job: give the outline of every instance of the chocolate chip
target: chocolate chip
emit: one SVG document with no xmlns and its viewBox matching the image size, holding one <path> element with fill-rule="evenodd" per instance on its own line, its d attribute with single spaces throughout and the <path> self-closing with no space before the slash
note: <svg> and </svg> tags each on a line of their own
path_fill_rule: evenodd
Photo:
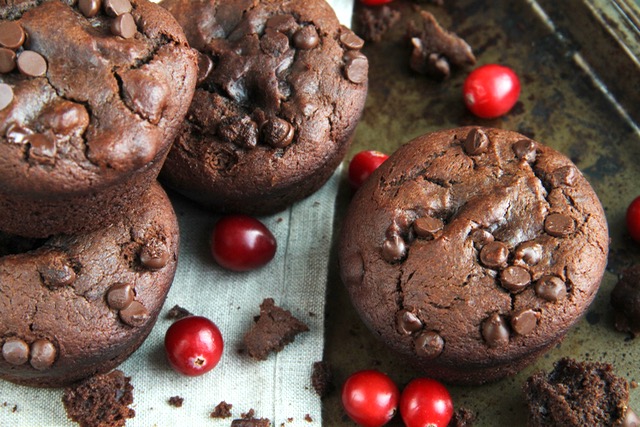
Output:
<svg viewBox="0 0 640 427">
<path fill-rule="evenodd" d="M 153 124 L 157 124 L 162 119 L 164 110 L 168 101 L 170 90 L 168 84 L 165 83 L 163 79 L 152 77 L 145 69 L 133 69 L 121 74 L 123 99 L 127 106 L 141 116 Z"/>
<path fill-rule="evenodd" d="M 479 250 L 487 244 L 494 241 L 494 237 L 491 233 L 486 230 L 480 229 L 476 229 L 470 233 L 470 237 L 473 242 L 476 249 Z"/>
<path fill-rule="evenodd" d="M 58 135 L 68 135 L 77 130 L 81 134 L 88 126 L 90 120 L 87 110 L 83 105 L 68 101 L 63 101 L 54 104 L 46 109 L 42 114 L 40 119 L 44 126 L 50 129 Z"/>
<path fill-rule="evenodd" d="M 413 223 L 413 229 L 417 236 L 421 238 L 430 240 L 435 238 L 436 233 L 443 229 L 444 225 L 443 221 L 437 218 L 427 216 L 416 219 Z"/>
<path fill-rule="evenodd" d="M 258 129 L 257 124 L 247 117 L 231 117 L 221 121 L 218 133 L 222 139 L 241 147 L 252 148 L 257 145 L 258 137 Z"/>
<path fill-rule="evenodd" d="M 489 347 L 499 347 L 507 345 L 509 342 L 509 331 L 504 318 L 497 313 L 494 313 L 482 323 L 482 327 L 481 330 L 483 338 Z"/>
<path fill-rule="evenodd" d="M 398 312 L 396 316 L 396 325 L 398 332 L 404 335 L 409 335 L 423 328 L 423 322 L 415 314 L 410 311 L 402 309 Z"/>
<path fill-rule="evenodd" d="M 544 276 L 537 281 L 535 285 L 535 292 L 539 297 L 551 302 L 555 302 L 565 298 L 567 293 L 566 285 L 558 276 Z"/>
<path fill-rule="evenodd" d="M 30 145 L 29 152 L 29 159 L 37 162 L 38 163 L 52 165 L 55 161 L 55 156 L 57 151 L 55 141 L 52 140 L 45 135 L 40 133 L 34 133 L 25 137 L 24 141 Z"/>
<path fill-rule="evenodd" d="M 22 46 L 25 40 L 25 33 L 23 29 L 19 23 L 15 21 L 4 21 L 0 23 L 0 46 L 10 49 L 15 50 Z"/>
<path fill-rule="evenodd" d="M 6 48 L 0 48 L 0 73 L 8 73 L 14 70 L 16 63 L 16 54 L 13 50 Z"/>
<path fill-rule="evenodd" d="M 292 15 L 288 14 L 284 14 L 282 15 L 275 15 L 269 18 L 266 23 L 266 28 L 271 28 L 281 32 L 289 34 L 298 27 L 298 25 L 295 19 Z"/>
<path fill-rule="evenodd" d="M 536 157 L 536 147 L 535 143 L 531 140 L 527 139 L 523 139 L 516 142 L 513 146 L 513 150 L 516 155 L 519 159 L 523 159 L 529 162 L 533 162 Z"/>
<path fill-rule="evenodd" d="M 104 0 L 104 8 L 106 14 L 112 17 L 117 17 L 127 13 L 131 12 L 132 6 L 129 0 Z"/>
<path fill-rule="evenodd" d="M 111 286 L 107 292 L 106 298 L 108 306 L 113 309 L 118 310 L 123 310 L 127 308 L 134 301 L 135 295 L 133 285 L 129 283 L 118 283 Z"/>
<path fill-rule="evenodd" d="M 508 258 L 509 252 L 508 247 L 503 243 L 498 241 L 494 241 L 487 244 L 483 247 L 480 252 L 480 260 L 485 267 L 494 268 L 502 268 L 506 266 Z"/>
<path fill-rule="evenodd" d="M 207 55 L 199 52 L 198 55 L 198 69 L 197 84 L 202 84 L 210 74 L 213 69 L 214 64 L 211 58 Z"/>
<path fill-rule="evenodd" d="M 531 277 L 528 271 L 522 267 L 516 266 L 510 266 L 503 270 L 500 274 L 500 281 L 502 286 L 506 289 L 514 293 L 520 292 L 527 286 L 531 283 Z"/>
<path fill-rule="evenodd" d="M 13 123 L 7 127 L 6 136 L 8 142 L 17 144 L 21 144 L 26 143 L 26 136 L 33 134 L 33 131 L 27 128 L 21 126 L 15 123 Z M 0 90 L 1 93 L 1 87 Z"/>
<path fill-rule="evenodd" d="M 511 318 L 510 323 L 513 331 L 520 335 L 527 335 L 533 331 L 537 325 L 537 320 L 540 314 L 531 309 L 522 309 L 512 315 Z"/>
<path fill-rule="evenodd" d="M 42 278 L 44 285 L 53 288 L 57 288 L 71 285 L 76 279 L 76 274 L 73 268 L 64 261 L 58 258 L 54 258 L 49 264 L 39 267 L 39 272 Z"/>
<path fill-rule="evenodd" d="M 154 238 L 145 243 L 140 252 L 139 258 L 142 265 L 148 269 L 153 270 L 159 270 L 166 266 L 170 259 L 171 255 L 167 248 L 165 243 L 161 240 Z"/>
<path fill-rule="evenodd" d="M 558 213 L 552 213 L 545 218 L 544 227 L 546 232 L 550 235 L 556 237 L 563 237 L 567 236 L 571 234 L 575 231 L 575 226 L 574 222 L 572 218 L 564 214 Z"/>
<path fill-rule="evenodd" d="M 24 341 L 18 338 L 8 338 L 4 343 L 2 347 L 2 354 L 5 360 L 9 363 L 15 365 L 21 365 L 27 362 L 29 357 L 29 348 L 28 344 Z"/>
<path fill-rule="evenodd" d="M 636 427 L 640 426 L 640 419 L 631 408 L 627 407 L 624 416 L 623 420 L 621 422 L 620 427 Z"/>
<path fill-rule="evenodd" d="M 260 50 L 266 54 L 277 57 L 284 53 L 289 47 L 289 40 L 287 36 L 282 33 L 268 27 L 260 39 Z"/>
<path fill-rule="evenodd" d="M 477 128 L 473 128 L 468 134 L 464 142 L 464 148 L 465 152 L 469 155 L 477 155 L 485 152 L 489 145 L 489 138 L 483 130 Z"/>
<path fill-rule="evenodd" d="M 133 301 L 126 309 L 120 310 L 119 315 L 122 321 L 126 324 L 131 326 L 138 327 L 144 325 L 149 318 L 149 313 L 142 303 L 138 301 Z"/>
<path fill-rule="evenodd" d="M 45 370 L 51 367 L 55 361 L 57 354 L 56 348 L 50 341 L 43 339 L 39 339 L 31 344 L 31 354 L 30 363 L 33 368 L 37 370 Z"/>
<path fill-rule="evenodd" d="M 407 252 L 407 248 L 403 238 L 397 235 L 394 235 L 384 241 L 382 248 L 382 253 L 383 257 L 386 261 L 391 263 L 401 261 L 405 257 Z"/>
<path fill-rule="evenodd" d="M 366 57 L 358 51 L 349 51 L 345 53 L 344 61 L 345 59 L 345 75 L 350 82 L 358 84 L 364 83 L 367 79 L 368 73 L 368 61 Z"/>
<path fill-rule="evenodd" d="M 518 261 L 522 261 L 528 265 L 533 266 L 537 264 L 540 260 L 542 256 L 542 246 L 538 243 L 532 241 L 528 241 L 521 244 L 516 248 L 514 255 L 514 260 Z"/>
<path fill-rule="evenodd" d="M 9 105 L 10 105 L 13 100 L 13 96 L 14 96 L 12 88 L 8 84 L 2 83 L 0 83 L 0 111 L 7 107 Z"/>
<path fill-rule="evenodd" d="M 312 26 L 304 26 L 294 33 L 293 39 L 293 43 L 296 48 L 304 50 L 310 50 L 319 45 L 320 39 L 316 29 Z"/>
<path fill-rule="evenodd" d="M 572 186 L 575 182 L 578 176 L 576 168 L 572 166 L 568 165 L 569 166 L 564 166 L 557 169 L 552 173 L 552 184 L 557 187 L 561 185 Z"/>
<path fill-rule="evenodd" d="M 102 5 L 102 0 L 78 0 L 78 6 L 81 12 L 85 17 L 90 18 L 96 16 L 100 9 Z"/>
<path fill-rule="evenodd" d="M 437 357 L 442 353 L 444 346 L 444 340 L 440 335 L 433 331 L 424 331 L 417 336 L 414 341 L 414 348 L 419 357 L 430 359 L 433 359 Z"/>
<path fill-rule="evenodd" d="M 359 50 L 363 48 L 364 44 L 364 40 L 359 37 L 350 30 L 347 30 L 341 34 L 339 39 L 342 45 L 346 48 L 352 50 Z"/>
<path fill-rule="evenodd" d="M 130 13 L 124 13 L 114 18 L 110 26 L 112 34 L 127 39 L 133 38 L 137 31 L 137 27 L 135 21 L 133 17 Z"/>
<path fill-rule="evenodd" d="M 47 69 L 47 65 L 46 61 L 43 56 L 36 52 L 28 50 L 26 50 L 18 55 L 17 60 L 17 66 L 20 72 L 25 75 L 31 77 L 35 77 L 42 76 L 46 73 Z"/>
<path fill-rule="evenodd" d="M 262 128 L 262 134 L 265 141 L 270 145 L 277 148 L 284 148 L 291 144 L 293 140 L 295 132 L 294 127 L 288 122 L 282 119 L 276 117 L 276 118 L 267 121 Z"/>
</svg>

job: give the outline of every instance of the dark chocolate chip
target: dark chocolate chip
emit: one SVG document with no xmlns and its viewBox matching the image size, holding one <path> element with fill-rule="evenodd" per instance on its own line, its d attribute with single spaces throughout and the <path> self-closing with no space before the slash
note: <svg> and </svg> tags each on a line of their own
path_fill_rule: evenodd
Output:
<svg viewBox="0 0 640 427">
<path fill-rule="evenodd" d="M 559 213 L 552 213 L 545 218 L 544 227 L 546 232 L 550 235 L 556 237 L 563 237 L 567 236 L 571 234 L 575 231 L 575 225 L 573 219 L 567 215 Z"/>
<path fill-rule="evenodd" d="M 398 235 L 394 235 L 384 241 L 382 248 L 382 253 L 383 257 L 386 261 L 391 263 L 400 261 L 406 256 L 407 250 L 406 244 L 402 238 Z"/>
<path fill-rule="evenodd" d="M 470 233 L 470 237 L 474 244 L 474 247 L 478 250 L 482 249 L 486 245 L 491 242 L 495 240 L 494 236 L 486 230 L 480 229 L 476 229 Z"/>
<path fill-rule="evenodd" d="M 4 21 L 0 23 L 0 46 L 11 49 L 15 50 L 22 46 L 25 40 L 25 32 L 22 27 L 18 22 L 14 21 Z"/>
<path fill-rule="evenodd" d="M 76 274 L 73 268 L 65 262 L 59 259 L 54 259 L 51 263 L 40 267 L 39 271 L 43 281 L 44 285 L 53 288 L 57 288 L 71 285 L 76 279 Z"/>
<path fill-rule="evenodd" d="M 311 26 L 305 26 L 296 31 L 293 37 L 293 43 L 296 48 L 303 50 L 309 50 L 314 48 L 319 45 L 320 40 L 319 36 L 315 27 Z"/>
<path fill-rule="evenodd" d="M 0 47 L 0 73 L 8 73 L 14 70 L 16 66 L 16 54 L 13 50 L 6 48 Z"/>
<path fill-rule="evenodd" d="M 489 347 L 499 347 L 507 345 L 509 342 L 509 330 L 505 321 L 504 318 L 497 313 L 494 313 L 482 323 L 482 328 L 481 330 L 483 338 Z"/>
<path fill-rule="evenodd" d="M 21 144 L 26 143 L 26 137 L 34 132 L 27 128 L 25 128 L 15 123 L 13 123 L 7 127 L 6 136 L 8 142 L 17 144 Z M 1 93 L 1 87 L 0 90 Z"/>
<path fill-rule="evenodd" d="M 478 155 L 485 152 L 488 148 L 490 142 L 488 137 L 484 131 L 477 128 L 473 128 L 468 134 L 464 142 L 464 149 L 467 154 L 472 156 L 474 155 Z"/>
<path fill-rule="evenodd" d="M 289 47 L 289 41 L 288 37 L 284 34 L 274 29 L 268 28 L 260 39 L 260 47 L 263 53 L 276 57 L 277 57 L 284 53 Z"/>
<path fill-rule="evenodd" d="M 17 66 L 20 72 L 25 75 L 31 77 L 35 77 L 42 76 L 46 73 L 47 69 L 47 65 L 46 61 L 44 57 L 38 53 L 30 50 L 26 50 L 18 55 L 17 60 Z"/>
<path fill-rule="evenodd" d="M 480 254 L 480 260 L 485 267 L 494 268 L 502 268 L 506 266 L 508 258 L 509 252 L 508 247 L 503 243 L 498 241 L 494 241 L 487 244 L 481 249 Z"/>
<path fill-rule="evenodd" d="M 418 356 L 429 359 L 433 359 L 439 356 L 442 352 L 444 348 L 444 340 L 439 334 L 433 331 L 423 331 L 414 339 L 414 348 Z"/>
<path fill-rule="evenodd" d="M 127 13 L 131 12 L 132 6 L 129 0 L 104 0 L 104 8 L 106 14 L 112 17 L 117 17 Z"/>
<path fill-rule="evenodd" d="M 512 315 L 510 323 L 513 331 L 520 335 L 527 335 L 535 329 L 537 325 L 537 320 L 540 314 L 531 309 L 522 309 Z"/>
<path fill-rule="evenodd" d="M 396 316 L 396 325 L 398 332 L 404 335 L 409 335 L 423 328 L 423 322 L 413 313 L 407 310 L 400 310 Z"/>
<path fill-rule="evenodd" d="M 434 238 L 439 231 L 443 229 L 444 225 L 443 221 L 437 218 L 427 216 L 416 219 L 413 223 L 413 229 L 417 236 L 424 239 L 430 240 Z"/>
<path fill-rule="evenodd" d="M 29 347 L 27 343 L 21 339 L 17 338 L 8 338 L 4 343 L 2 349 L 2 354 L 4 359 L 9 363 L 15 365 L 21 365 L 27 362 L 29 358 Z"/>
<path fill-rule="evenodd" d="M 539 297 L 551 302 L 555 302 L 565 298 L 567 293 L 566 285 L 558 276 L 544 276 L 538 280 L 535 285 L 535 292 Z"/>
<path fill-rule="evenodd" d="M 90 18 L 96 16 L 100 9 L 102 5 L 102 0 L 78 0 L 78 6 L 81 12 L 85 17 Z"/>
<path fill-rule="evenodd" d="M 349 51 L 345 53 L 344 61 L 345 59 L 345 75 L 349 81 L 358 84 L 364 83 L 367 79 L 368 75 L 368 61 L 366 57 L 358 51 Z"/>
<path fill-rule="evenodd" d="M 520 292 L 531 283 L 531 277 L 528 271 L 522 267 L 516 266 L 509 266 L 500 273 L 500 281 L 502 286 L 506 289 L 514 293 Z"/>
<path fill-rule="evenodd" d="M 516 248 L 514 255 L 514 260 L 521 261 L 530 266 L 536 265 L 540 260 L 542 256 L 542 246 L 538 243 L 532 241 L 528 241 L 521 244 Z"/>
<path fill-rule="evenodd" d="M 161 240 L 153 238 L 149 240 L 142 248 L 139 256 L 141 264 L 148 269 L 153 270 L 159 270 L 166 266 L 170 259 L 171 255 L 167 248 L 165 243 Z"/>
<path fill-rule="evenodd" d="M 0 83 L 0 111 L 10 105 L 13 100 L 14 95 L 13 93 L 13 89 L 9 85 L 4 83 Z"/>
<path fill-rule="evenodd" d="M 519 159 L 523 159 L 529 162 L 533 162 L 536 157 L 536 145 L 534 141 L 528 139 L 524 139 L 516 142 L 513 146 L 513 150 L 516 155 Z"/>
<path fill-rule="evenodd" d="M 30 363 L 33 368 L 37 370 L 45 370 L 51 367 L 56 360 L 57 352 L 56 348 L 50 341 L 43 339 L 39 339 L 31 344 L 31 352 Z"/>
<path fill-rule="evenodd" d="M 52 165 L 54 163 L 57 150 L 56 147 L 55 141 L 40 133 L 34 133 L 25 137 L 25 142 L 30 145 L 29 152 L 29 158 L 39 163 Z"/>
<path fill-rule="evenodd" d="M 267 121 L 262 128 L 263 139 L 270 145 L 277 148 L 284 148 L 291 144 L 294 138 L 295 130 L 293 126 L 288 122 L 279 118 L 275 118 Z"/>
<path fill-rule="evenodd" d="M 108 306 L 113 309 L 118 310 L 123 310 L 127 308 L 134 301 L 135 295 L 133 286 L 129 283 L 118 283 L 111 286 L 108 291 L 106 297 Z"/>
<path fill-rule="evenodd" d="M 360 50 L 364 45 L 364 40 L 359 37 L 350 30 L 345 30 L 345 32 L 340 35 L 340 41 L 343 46 L 348 49 L 353 50 Z"/>
<path fill-rule="evenodd" d="M 133 38 L 137 31 L 137 27 L 135 21 L 133 17 L 130 13 L 124 13 L 114 18 L 111 24 L 111 30 L 112 34 L 128 39 Z"/>
<path fill-rule="evenodd" d="M 555 187 L 562 185 L 568 186 L 572 186 L 575 182 L 578 176 L 576 168 L 572 166 L 568 165 L 559 168 L 552 172 L 552 182 Z"/>
<path fill-rule="evenodd" d="M 212 59 L 208 55 L 198 52 L 198 69 L 197 84 L 202 84 L 210 74 L 213 69 L 214 65 Z"/>
<path fill-rule="evenodd" d="M 290 33 L 294 31 L 298 26 L 297 22 L 293 16 L 289 14 L 285 14 L 281 15 L 275 15 L 269 18 L 266 23 L 266 28 L 270 28 L 274 29 L 283 33 Z"/>
<path fill-rule="evenodd" d="M 120 310 L 119 315 L 122 321 L 126 324 L 131 326 L 138 327 L 144 325 L 149 318 L 149 312 L 143 304 L 138 301 L 133 301 L 126 309 Z"/>
</svg>

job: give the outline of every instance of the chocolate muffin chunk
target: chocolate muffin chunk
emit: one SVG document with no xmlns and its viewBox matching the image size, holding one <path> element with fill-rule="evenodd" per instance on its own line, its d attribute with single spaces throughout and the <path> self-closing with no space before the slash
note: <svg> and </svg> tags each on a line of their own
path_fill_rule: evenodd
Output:
<svg viewBox="0 0 640 427">
<path fill-rule="evenodd" d="M 197 53 L 189 48 L 182 29 L 164 9 L 145 0 L 124 0 L 116 2 L 17 0 L 0 4 L 0 177 L 0 231 L 31 237 L 47 237 L 54 234 L 92 231 L 112 222 L 140 199 L 156 177 L 186 112 L 195 88 L 197 73 Z"/>
<path fill-rule="evenodd" d="M 83 378 L 113 369 L 139 347 L 151 330 L 166 297 L 175 273 L 179 240 L 177 221 L 170 202 L 161 187 L 156 182 L 139 201 L 137 207 L 130 211 L 117 223 L 94 232 L 69 235 L 56 235 L 46 239 L 26 239 L 0 234 L 0 378 L 25 385 L 53 387 L 66 385 Z"/>
<path fill-rule="evenodd" d="M 622 332 L 629 332 L 633 337 L 637 337 L 640 333 L 640 265 L 636 265 L 624 270 L 619 280 L 615 286 L 611 294 L 611 304 L 615 311 L 615 328 Z"/>
<path fill-rule="evenodd" d="M 190 198 L 218 211 L 263 214 L 279 211 L 317 190 L 331 175 L 345 155 L 363 108 L 367 91 L 368 61 L 360 51 L 364 42 L 347 28 L 340 26 L 335 14 L 326 2 L 319 0 L 297 0 L 284 2 L 271 0 L 257 2 L 247 0 L 194 2 L 190 0 L 166 0 L 162 3 L 183 26 L 190 44 L 200 51 L 198 86 L 190 109 L 160 176 L 167 184 Z"/>
<path fill-rule="evenodd" d="M 413 362 L 428 375 L 447 382 L 462 383 L 484 383 L 515 373 L 562 339 L 567 331 L 583 314 L 598 290 L 606 262 L 609 237 L 603 210 L 595 193 L 574 164 L 561 153 L 514 132 L 480 127 L 466 127 L 423 135 L 400 148 L 379 168 L 355 195 L 343 224 L 339 252 L 341 275 L 355 307 L 367 325 L 393 349 Z"/>
</svg>

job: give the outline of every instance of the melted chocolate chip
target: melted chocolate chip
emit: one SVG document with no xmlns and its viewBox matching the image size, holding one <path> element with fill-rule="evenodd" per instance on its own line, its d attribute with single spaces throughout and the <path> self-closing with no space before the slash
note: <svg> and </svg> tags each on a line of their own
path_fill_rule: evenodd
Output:
<svg viewBox="0 0 640 427">
<path fill-rule="evenodd" d="M 112 33 L 117 36 L 127 39 L 133 38 L 137 32 L 137 27 L 135 21 L 133 17 L 130 13 L 124 13 L 119 15 L 112 20 L 110 28 Z"/>
<path fill-rule="evenodd" d="M 316 29 L 312 26 L 305 26 L 296 31 L 293 37 L 293 43 L 296 48 L 303 50 L 310 50 L 318 46 L 320 39 Z"/>
<path fill-rule="evenodd" d="M 166 266 L 170 259 L 171 255 L 164 242 L 158 239 L 150 239 L 142 248 L 139 256 L 141 264 L 148 269 L 153 270 L 159 270 Z"/>
<path fill-rule="evenodd" d="M 276 15 L 269 18 L 266 23 L 266 28 L 270 28 L 274 29 L 283 33 L 289 34 L 295 30 L 298 26 L 293 16 L 289 14 L 284 14 L 282 15 Z"/>
<path fill-rule="evenodd" d="M 344 70 L 346 78 L 353 83 L 358 84 L 364 83 L 367 79 L 368 75 L 368 61 L 366 57 L 358 51 L 347 51 L 344 56 L 345 66 Z"/>
<path fill-rule="evenodd" d="M 51 367 L 55 361 L 57 354 L 56 348 L 50 341 L 43 339 L 37 339 L 31 346 L 31 352 L 30 363 L 33 368 L 37 370 L 45 370 Z"/>
<path fill-rule="evenodd" d="M 404 335 L 411 335 L 412 333 L 422 329 L 423 325 L 422 321 L 415 314 L 410 311 L 406 310 L 402 310 L 397 313 L 396 318 L 396 325 L 398 332 Z"/>
<path fill-rule="evenodd" d="M 284 53 L 289 47 L 289 41 L 288 37 L 284 34 L 274 29 L 267 28 L 264 33 L 260 40 L 260 47 L 263 52 L 272 56 L 277 57 Z"/>
<path fill-rule="evenodd" d="M 557 187 L 563 185 L 568 186 L 572 186 L 575 182 L 578 176 L 576 168 L 572 166 L 568 165 L 559 168 L 552 172 L 552 181 L 553 185 Z"/>
<path fill-rule="evenodd" d="M 14 70 L 16 66 L 16 54 L 13 50 L 6 48 L 0 47 L 0 73 L 8 73 Z"/>
<path fill-rule="evenodd" d="M 551 302 L 555 302 L 565 298 L 567 293 L 566 285 L 558 276 L 544 276 L 537 281 L 535 285 L 535 292 L 539 297 Z"/>
<path fill-rule="evenodd" d="M 9 85 L 4 83 L 0 83 L 0 111 L 10 105 L 13 100 L 14 95 L 13 93 L 13 89 Z"/>
<path fill-rule="evenodd" d="M 487 267 L 492 268 L 502 268 L 506 266 L 509 254 L 508 247 L 503 243 L 498 241 L 494 241 L 487 244 L 481 249 L 480 254 L 480 259 L 481 263 Z"/>
<path fill-rule="evenodd" d="M 514 261 L 521 261 L 530 266 L 536 265 L 540 260 L 542 256 L 542 246 L 538 243 L 530 241 L 520 244 L 516 249 L 514 255 Z"/>
<path fill-rule="evenodd" d="M 476 229 L 470 233 L 470 237 L 474 244 L 474 247 L 478 250 L 482 249 L 486 245 L 494 241 L 494 236 L 489 232 L 485 230 L 480 229 Z"/>
<path fill-rule="evenodd" d="M 531 309 L 522 309 L 512 315 L 510 323 L 513 331 L 520 335 L 527 335 L 535 329 L 537 325 L 537 320 L 540 314 Z"/>
<path fill-rule="evenodd" d="M 505 321 L 504 318 L 497 313 L 494 313 L 482 323 L 482 328 L 481 330 L 483 338 L 489 347 L 499 347 L 507 345 L 509 342 L 509 330 Z"/>
<path fill-rule="evenodd" d="M 0 46 L 10 49 L 15 50 L 22 46 L 25 40 L 25 33 L 22 27 L 18 22 L 14 21 L 4 21 L 0 23 Z"/>
<path fill-rule="evenodd" d="M 464 142 L 463 146 L 466 153 L 471 156 L 480 154 L 485 152 L 489 145 L 489 138 L 483 130 L 477 128 L 473 128 L 468 134 Z"/>
<path fill-rule="evenodd" d="M 575 225 L 573 219 L 567 215 L 559 213 L 552 213 L 545 218 L 544 227 L 546 232 L 550 235 L 556 237 L 563 237 L 567 236 L 571 234 L 575 231 Z"/>
<path fill-rule="evenodd" d="M 531 283 L 531 277 L 528 271 L 522 267 L 516 266 L 510 266 L 503 270 L 500 274 L 500 281 L 502 286 L 506 289 L 514 293 L 520 292 L 527 286 Z"/>
<path fill-rule="evenodd" d="M 631 408 L 627 407 L 626 411 L 625 412 L 623 420 L 621 422 L 620 427 L 636 427 L 640 426 L 640 419 Z"/>
<path fill-rule="evenodd" d="M 8 338 L 4 343 L 2 347 L 2 354 L 4 359 L 9 363 L 15 365 L 21 365 L 27 362 L 29 357 L 29 348 L 28 344 L 24 341 L 18 338 Z"/>
<path fill-rule="evenodd" d="M 47 71 L 47 65 L 46 61 L 43 56 L 36 52 L 28 50 L 24 50 L 17 58 L 17 66 L 19 71 L 23 74 L 30 77 L 36 77 L 45 75 Z"/>
<path fill-rule="evenodd" d="M 434 238 L 439 231 L 443 229 L 444 225 L 443 221 L 437 218 L 425 216 L 417 219 L 413 222 L 413 229 L 417 236 L 424 239 L 430 240 Z"/>
<path fill-rule="evenodd" d="M 76 274 L 73 268 L 65 262 L 55 258 L 51 263 L 40 267 L 39 271 L 45 286 L 53 288 L 57 288 L 71 285 L 76 279 Z"/>
<path fill-rule="evenodd" d="M 419 357 L 430 359 L 433 359 L 439 356 L 442 352 L 444 348 L 444 340 L 439 334 L 433 331 L 424 331 L 417 336 L 414 341 L 414 348 Z"/>
<path fill-rule="evenodd" d="M 513 150 L 516 155 L 519 159 L 523 159 L 529 162 L 533 162 L 536 157 L 536 146 L 534 141 L 528 139 L 524 139 L 516 142 L 513 146 Z"/>
<path fill-rule="evenodd" d="M 132 6 L 129 0 L 104 0 L 104 5 L 105 13 L 109 16 L 113 17 L 117 17 L 127 13 L 131 12 Z"/>
<path fill-rule="evenodd" d="M 62 135 L 68 135 L 77 130 L 82 133 L 88 127 L 89 121 L 89 116 L 84 106 L 70 101 L 62 101 L 46 109 L 42 114 L 40 119 L 45 126 L 49 128 L 57 134 Z"/>
<path fill-rule="evenodd" d="M 282 119 L 276 117 L 276 118 L 267 121 L 262 127 L 262 134 L 265 141 L 270 145 L 277 148 L 284 148 L 291 144 L 294 138 L 295 130 L 293 126 L 288 122 Z"/>
<path fill-rule="evenodd" d="M 8 142 L 17 144 L 21 144 L 26 143 L 26 137 L 34 133 L 29 129 L 16 124 L 17 123 L 13 123 L 7 127 L 6 136 Z M 1 86 L 0 88 L 0 94 L 1 92 Z"/>
<path fill-rule="evenodd" d="M 149 318 L 149 313 L 147 309 L 141 303 L 137 301 L 133 301 L 126 309 L 120 310 L 119 315 L 121 320 L 126 324 L 130 326 L 138 327 L 144 325 Z"/>
<path fill-rule="evenodd" d="M 247 117 L 234 117 L 222 121 L 218 130 L 218 133 L 222 139 L 241 147 L 250 148 L 257 146 L 258 134 L 258 128 L 255 122 Z"/>
<path fill-rule="evenodd" d="M 207 55 L 199 52 L 198 55 L 198 69 L 197 84 L 202 84 L 207 78 L 210 74 L 214 67 L 214 64 L 211 58 Z"/>
<path fill-rule="evenodd" d="M 45 135 L 40 133 L 34 133 L 25 137 L 25 142 L 30 145 L 29 152 L 29 159 L 38 163 L 52 165 L 55 160 L 55 156 L 57 151 L 55 141 L 52 140 Z"/>
<path fill-rule="evenodd" d="M 100 10 L 102 5 L 102 0 L 78 0 L 78 6 L 81 12 L 85 17 L 90 18 L 96 16 Z"/>
<path fill-rule="evenodd" d="M 108 306 L 113 309 L 118 310 L 123 310 L 127 308 L 134 301 L 135 295 L 134 290 L 132 285 L 128 283 L 117 283 L 119 284 L 112 285 L 109 289 L 106 296 Z"/>
<path fill-rule="evenodd" d="M 382 255 L 384 259 L 388 262 L 392 263 L 401 261 L 405 257 L 407 252 L 407 246 L 401 236 L 395 235 L 384 241 L 382 248 Z"/>
<path fill-rule="evenodd" d="M 350 30 L 346 30 L 345 32 L 340 35 L 340 41 L 343 46 L 348 49 L 353 50 L 359 50 L 363 48 L 364 44 L 364 40 L 359 37 Z"/>
</svg>

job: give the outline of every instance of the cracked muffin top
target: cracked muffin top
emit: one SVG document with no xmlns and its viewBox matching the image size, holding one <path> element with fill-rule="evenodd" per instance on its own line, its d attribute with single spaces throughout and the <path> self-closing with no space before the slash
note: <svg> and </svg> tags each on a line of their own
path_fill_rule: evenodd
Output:
<svg viewBox="0 0 640 427">
<path fill-rule="evenodd" d="M 122 180 L 131 173 L 164 159 L 192 97 L 197 71 L 196 52 L 189 48 L 181 28 L 165 10 L 144 0 L 49 0 L 0 1 L 0 179 L 4 195 L 27 194 L 43 200 L 57 198 L 61 194 L 95 191 Z"/>
<path fill-rule="evenodd" d="M 325 182 L 346 154 L 353 132 L 362 111 L 367 91 L 368 61 L 360 51 L 363 41 L 347 28 L 341 26 L 329 4 L 320 0 L 225 0 L 165 0 L 160 4 L 169 10 L 183 27 L 191 46 L 200 52 L 198 85 L 188 114 L 161 173 L 163 181 L 193 199 L 218 210 L 259 214 L 277 211 L 309 194 Z"/>
<path fill-rule="evenodd" d="M 608 232 L 603 210 L 595 193 L 575 165 L 562 154 L 515 132 L 485 128 L 468 127 L 426 134 L 401 147 L 371 177 L 356 194 L 348 210 L 340 240 L 340 265 L 342 278 L 350 293 L 353 303 L 368 326 L 394 349 L 414 360 L 429 374 L 450 382 L 486 382 L 514 372 L 551 344 L 557 342 L 585 311 L 597 292 L 605 267 L 608 250 Z"/>
</svg>

